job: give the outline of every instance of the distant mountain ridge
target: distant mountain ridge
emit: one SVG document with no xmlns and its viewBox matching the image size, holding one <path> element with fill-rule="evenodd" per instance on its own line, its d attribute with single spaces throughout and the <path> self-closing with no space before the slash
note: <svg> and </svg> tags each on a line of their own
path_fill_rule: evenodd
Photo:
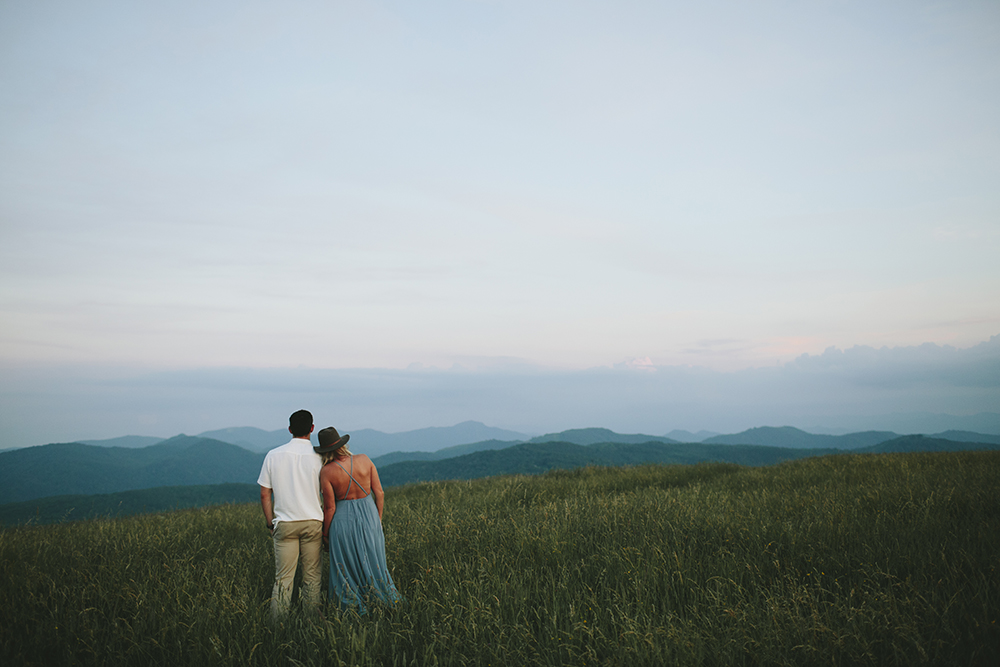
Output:
<svg viewBox="0 0 1000 667">
<path fill-rule="evenodd" d="M 385 433 L 370 429 L 362 429 L 349 432 L 351 436 L 350 446 L 353 452 L 368 454 L 372 458 L 396 451 L 436 451 L 445 448 L 493 440 L 511 442 L 521 442 L 531 437 L 526 434 L 489 426 L 477 421 L 465 421 L 450 427 L 431 427 L 399 433 Z"/>
<path fill-rule="evenodd" d="M 627 443 L 637 444 L 643 442 L 655 441 L 667 443 L 677 443 L 666 437 L 637 434 L 620 434 L 608 429 L 595 427 L 592 428 L 573 429 L 532 438 L 526 442 L 535 444 L 551 442 L 567 442 L 579 445 L 588 445 L 604 442 Z M 431 452 L 423 451 L 406 452 L 402 451 L 395 451 L 373 458 L 377 466 L 386 465 L 403 461 L 435 461 L 454 457 L 479 451 L 503 449 L 511 446 L 512 442 L 499 440 L 490 440 L 481 442 L 459 445 Z"/>
<path fill-rule="evenodd" d="M 675 429 L 664 436 L 679 442 L 689 443 L 694 442 L 701 442 L 707 439 L 721 434 L 717 432 L 701 430 L 696 433 L 681 429 Z"/>
<path fill-rule="evenodd" d="M 679 442 L 663 436 L 654 436 L 642 434 L 620 434 L 605 428 L 592 427 L 592 428 L 571 429 L 556 433 L 548 434 L 529 439 L 529 443 L 565 442 L 580 445 L 587 445 L 601 443 L 614 443 L 635 444 L 653 441 L 674 444 Z"/>
<path fill-rule="evenodd" d="M 393 451 L 436 451 L 445 448 L 493 440 L 508 442 L 518 442 L 530 439 L 530 435 L 486 425 L 476 421 L 466 421 L 449 427 L 431 427 L 397 433 L 387 433 L 372 429 L 360 429 L 353 431 L 340 431 L 351 435 L 351 447 L 359 453 L 365 453 L 373 458 Z M 231 427 L 199 433 L 196 437 L 207 438 L 236 445 L 253 452 L 262 453 L 288 442 L 291 436 L 287 428 L 270 431 L 254 427 Z M 162 442 L 162 438 L 143 436 L 126 436 L 112 439 L 79 441 L 85 444 L 107 447 L 141 448 Z M 331 424 L 316 424 L 317 431 Z M 316 445 L 315 433 L 312 440 Z"/>
<path fill-rule="evenodd" d="M 157 437 L 147 436 L 128 435 L 120 437 L 103 440 L 84 440 L 76 441 L 82 444 L 94 445 L 106 447 L 142 448 L 154 445 L 164 441 L 166 439 Z"/>
<path fill-rule="evenodd" d="M 287 428 L 268 431 L 254 427 L 232 427 L 223 429 L 208 431 L 198 434 L 198 437 L 210 438 L 242 447 L 252 452 L 265 452 L 273 448 L 289 442 L 291 435 Z"/>
<path fill-rule="evenodd" d="M 869 446 L 898 437 L 899 434 L 887 431 L 869 431 L 839 435 L 812 434 L 790 426 L 782 427 L 757 427 L 735 434 L 715 436 L 702 441 L 702 444 L 753 445 L 800 448 L 827 448 L 851 450 Z"/>
</svg>

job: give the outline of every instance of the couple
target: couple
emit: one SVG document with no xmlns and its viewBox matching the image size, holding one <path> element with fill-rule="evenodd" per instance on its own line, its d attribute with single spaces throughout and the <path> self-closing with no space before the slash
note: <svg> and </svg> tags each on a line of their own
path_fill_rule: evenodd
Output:
<svg viewBox="0 0 1000 667">
<path fill-rule="evenodd" d="M 292 414 L 289 420 L 290 442 L 267 452 L 258 481 L 261 488 L 261 505 L 273 540 L 276 574 L 271 601 L 272 621 L 281 621 L 288 614 L 297 564 L 301 556 L 303 570 L 301 595 L 304 606 L 313 611 L 319 611 L 321 571 L 320 558 L 322 544 L 329 544 L 330 566 L 329 597 L 342 608 L 353 607 L 366 614 L 366 602 L 372 596 L 391 604 L 401 599 L 387 568 L 383 532 L 381 523 L 384 495 L 375 466 L 366 455 L 352 455 L 347 446 L 349 435 L 340 436 L 333 427 L 322 429 L 318 435 L 319 446 L 311 447 L 310 436 L 314 429 L 311 412 L 302 409 Z"/>
</svg>

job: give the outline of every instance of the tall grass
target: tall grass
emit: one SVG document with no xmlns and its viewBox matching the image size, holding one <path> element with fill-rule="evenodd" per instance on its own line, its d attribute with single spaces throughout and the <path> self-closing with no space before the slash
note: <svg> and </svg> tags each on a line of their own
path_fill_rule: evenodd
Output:
<svg viewBox="0 0 1000 667">
<path fill-rule="evenodd" d="M 0 531 L 0 657 L 4 664 L 135 664 L 556 665 L 750 664 L 843 665 L 1000 665 L 1000 453 L 967 453 L 824 457 L 757 469 L 721 464 L 590 469 L 462 482 L 429 483 L 388 490 L 385 519 L 389 566 L 408 603 L 360 617 L 328 609 L 324 622 L 296 616 L 274 629 L 267 623 L 267 602 L 273 575 L 271 549 L 258 507 L 249 504 L 129 518 Z"/>
</svg>

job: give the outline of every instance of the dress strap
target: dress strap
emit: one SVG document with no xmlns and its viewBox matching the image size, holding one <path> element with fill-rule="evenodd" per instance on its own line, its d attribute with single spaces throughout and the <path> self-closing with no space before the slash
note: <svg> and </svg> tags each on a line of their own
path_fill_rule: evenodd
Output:
<svg viewBox="0 0 1000 667">
<path fill-rule="evenodd" d="M 351 483 L 356 484 L 363 492 L 364 490 L 363 486 L 353 477 L 353 454 L 351 457 L 351 470 L 350 472 L 341 465 L 338 461 L 333 461 L 351 478 L 349 484 L 344 496 L 341 500 L 345 500 L 349 492 L 351 487 Z M 370 491 L 365 493 L 366 498 L 369 494 L 370 496 Z"/>
</svg>

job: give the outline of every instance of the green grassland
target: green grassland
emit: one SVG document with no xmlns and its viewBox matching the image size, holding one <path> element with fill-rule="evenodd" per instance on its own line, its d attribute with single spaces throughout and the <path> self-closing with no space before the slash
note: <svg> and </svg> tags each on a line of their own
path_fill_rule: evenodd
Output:
<svg viewBox="0 0 1000 667">
<path fill-rule="evenodd" d="M 294 615 L 276 629 L 267 623 L 267 603 L 273 572 L 271 549 L 259 508 L 249 503 L 142 516 L 0 529 L 0 662 L 6 665 L 96 664 L 495 665 L 1000 665 L 1000 452 L 981 451 L 826 456 L 753 469 L 725 463 L 562 470 L 539 475 L 423 483 L 387 490 L 385 525 L 389 565 L 407 604 L 359 617 L 328 608 L 322 621 Z"/>
<path fill-rule="evenodd" d="M 0 524 L 40 524 L 91 519 L 102 517 L 109 518 L 231 503 L 243 503 L 254 502 L 259 499 L 260 487 L 256 484 L 228 484 L 165 486 L 106 494 L 50 496 L 27 501 L 0 505 Z"/>
</svg>

